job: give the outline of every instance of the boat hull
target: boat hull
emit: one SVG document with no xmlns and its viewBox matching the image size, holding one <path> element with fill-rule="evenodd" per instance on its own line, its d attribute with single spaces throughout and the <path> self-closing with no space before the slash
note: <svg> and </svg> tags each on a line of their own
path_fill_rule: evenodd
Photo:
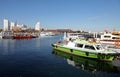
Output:
<svg viewBox="0 0 120 77">
<path fill-rule="evenodd" d="M 13 36 L 13 39 L 26 39 L 37 38 L 35 36 Z"/>
<path fill-rule="evenodd" d="M 115 55 L 111 54 L 105 54 L 95 53 L 83 51 L 74 49 L 67 48 L 60 45 L 58 45 L 52 44 L 53 48 L 53 49 L 64 52 L 69 54 L 73 54 L 74 55 L 83 57 L 88 58 L 100 60 L 105 61 L 112 61 L 115 57 Z"/>
</svg>

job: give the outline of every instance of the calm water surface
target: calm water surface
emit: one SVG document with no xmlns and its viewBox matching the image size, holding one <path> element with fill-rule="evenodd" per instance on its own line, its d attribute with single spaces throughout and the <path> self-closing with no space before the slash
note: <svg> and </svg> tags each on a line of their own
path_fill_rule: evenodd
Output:
<svg viewBox="0 0 120 77">
<path fill-rule="evenodd" d="M 111 63 L 107 63 L 103 62 L 95 61 L 88 59 L 86 59 L 70 55 L 57 51 L 53 51 L 52 47 L 51 46 L 52 43 L 55 43 L 55 41 L 61 40 L 62 36 L 63 35 L 59 35 L 57 36 L 49 37 L 39 38 L 24 40 L 18 40 L 4 39 L 0 40 L 0 77 L 104 77 L 120 77 L 120 63 L 119 61 Z"/>
</svg>

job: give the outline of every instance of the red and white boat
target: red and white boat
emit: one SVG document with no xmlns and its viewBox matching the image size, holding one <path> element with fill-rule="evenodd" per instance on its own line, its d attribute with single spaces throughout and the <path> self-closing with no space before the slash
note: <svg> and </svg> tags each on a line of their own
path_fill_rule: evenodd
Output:
<svg viewBox="0 0 120 77">
<path fill-rule="evenodd" d="M 14 38 L 12 39 L 27 39 L 36 38 L 36 36 L 30 35 L 17 35 L 12 37 Z"/>
</svg>

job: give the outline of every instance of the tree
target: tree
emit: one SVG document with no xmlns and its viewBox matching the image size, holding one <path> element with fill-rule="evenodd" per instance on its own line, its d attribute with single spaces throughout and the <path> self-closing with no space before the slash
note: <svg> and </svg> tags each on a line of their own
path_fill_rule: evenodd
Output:
<svg viewBox="0 0 120 77">
<path fill-rule="evenodd" d="M 2 32 L 2 29 L 0 29 L 0 32 Z"/>
</svg>

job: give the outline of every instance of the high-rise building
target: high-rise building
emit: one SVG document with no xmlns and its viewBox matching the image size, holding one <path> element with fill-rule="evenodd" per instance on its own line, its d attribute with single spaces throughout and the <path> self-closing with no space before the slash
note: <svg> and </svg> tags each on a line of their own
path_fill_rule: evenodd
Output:
<svg viewBox="0 0 120 77">
<path fill-rule="evenodd" d="M 10 26 L 10 30 L 11 30 L 15 27 L 15 23 L 13 22 L 11 22 Z"/>
<path fill-rule="evenodd" d="M 8 20 L 6 19 L 4 19 L 3 22 L 4 27 L 3 28 L 4 31 L 9 31 L 10 29 L 10 24 Z"/>
<path fill-rule="evenodd" d="M 36 26 L 35 24 L 35 30 L 41 31 L 40 30 L 40 22 L 37 22 Z"/>
</svg>

